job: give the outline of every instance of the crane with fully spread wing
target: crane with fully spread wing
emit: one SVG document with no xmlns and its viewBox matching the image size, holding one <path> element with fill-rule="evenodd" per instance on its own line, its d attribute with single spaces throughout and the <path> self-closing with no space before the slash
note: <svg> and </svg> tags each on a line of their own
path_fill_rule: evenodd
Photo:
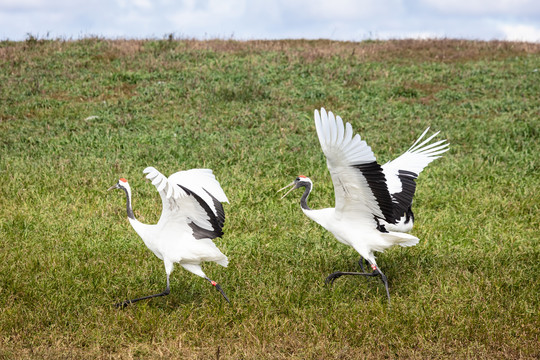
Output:
<svg viewBox="0 0 540 360">
<path fill-rule="evenodd" d="M 163 260 L 167 277 L 165 290 L 160 293 L 129 300 L 116 304 L 120 308 L 141 300 L 167 295 L 171 292 L 169 278 L 175 263 L 179 264 L 187 270 L 207 280 L 221 293 L 228 303 L 228 298 L 220 285 L 206 276 L 201 267 L 201 263 L 205 261 L 215 262 L 225 267 L 228 265 L 228 258 L 218 249 L 212 240 L 223 235 L 222 229 L 225 221 L 225 214 L 221 202 L 228 202 L 227 197 L 210 169 L 194 169 L 176 172 L 167 178 L 153 167 L 148 167 L 143 171 L 156 187 L 162 199 L 162 211 L 161 216 L 157 224 L 145 224 L 140 222 L 135 218 L 132 208 L 132 198 L 131 189 L 126 179 L 122 178 L 108 190 L 119 189 L 125 191 L 127 202 L 127 217 L 133 228 L 142 239 L 145 244 L 159 259 Z"/>
<path fill-rule="evenodd" d="M 410 149 L 394 160 L 383 165 L 379 165 L 370 147 L 358 134 L 353 136 L 352 126 L 348 123 L 344 124 L 341 118 L 322 108 L 320 113 L 315 109 L 315 125 L 321 147 L 327 159 L 327 165 L 334 186 L 335 200 L 335 208 L 329 208 L 313 210 L 307 204 L 307 199 L 313 188 L 313 182 L 305 176 L 299 176 L 290 184 L 279 190 L 292 187 L 282 198 L 295 189 L 301 188 L 305 189 L 300 201 L 301 208 L 306 215 L 332 233 L 339 242 L 353 247 L 362 257 L 359 262 L 362 272 L 348 272 L 338 271 L 331 274 L 326 278 L 326 283 L 332 283 L 336 279 L 344 275 L 379 276 L 384 284 L 388 299 L 390 300 L 387 278 L 378 267 L 373 252 L 380 252 L 394 245 L 411 246 L 418 244 L 419 238 L 406 233 L 412 229 L 414 218 L 412 203 L 416 187 L 415 180 L 424 168 L 448 149 L 448 144 L 443 140 L 430 143 L 436 133 L 420 143 L 429 129 L 428 127 Z M 363 262 L 369 263 L 373 271 L 369 272 L 364 271 Z"/>
</svg>

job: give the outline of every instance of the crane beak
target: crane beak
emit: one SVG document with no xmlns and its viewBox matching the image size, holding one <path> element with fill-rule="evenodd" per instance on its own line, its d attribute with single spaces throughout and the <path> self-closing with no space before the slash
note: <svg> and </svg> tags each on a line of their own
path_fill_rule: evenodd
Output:
<svg viewBox="0 0 540 360">
<path fill-rule="evenodd" d="M 295 183 L 293 180 L 293 182 L 284 187 L 277 191 L 278 192 L 280 192 L 292 186 L 293 186 L 290 190 L 285 193 L 281 198 L 282 199 L 291 192 L 296 189 Z"/>
<path fill-rule="evenodd" d="M 118 189 L 119 188 L 119 184 L 118 183 L 108 189 L 107 191 L 110 191 L 114 189 Z"/>
</svg>

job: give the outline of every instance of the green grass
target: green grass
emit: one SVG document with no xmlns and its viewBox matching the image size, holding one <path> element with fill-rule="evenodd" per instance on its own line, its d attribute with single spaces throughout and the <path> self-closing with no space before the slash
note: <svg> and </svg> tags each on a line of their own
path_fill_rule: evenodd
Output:
<svg viewBox="0 0 540 360">
<path fill-rule="evenodd" d="M 44 41 L 31 37 L 25 42 L 0 41 L 0 358 L 81 359 L 110 358 L 284 359 L 433 358 L 536 358 L 540 356 L 539 339 L 540 272 L 539 213 L 540 44 L 441 40 L 346 43 L 325 41 L 113 41 L 98 39 Z M 313 110 L 322 106 L 342 116 L 371 145 L 380 162 L 386 162 L 406 150 L 427 125 L 449 140 L 452 149 L 420 175 L 415 203 L 416 224 L 412 233 L 422 240 L 415 248 L 395 248 L 378 255 L 378 263 L 389 278 L 392 303 L 389 308 L 382 284 L 375 279 L 341 278 L 330 289 L 323 279 L 334 270 L 355 270 L 358 256 L 301 213 L 298 192 L 281 201 L 275 191 L 303 173 L 316 182 L 309 204 L 314 208 L 333 206 L 333 189 L 312 121 Z M 133 187 L 134 212 L 141 222 L 156 223 L 161 211 L 160 197 L 141 171 L 151 165 L 165 174 L 196 167 L 212 168 L 229 198 L 225 235 L 215 242 L 231 261 L 228 268 L 207 264 L 204 271 L 221 284 L 233 302 L 229 307 L 208 283 L 178 267 L 171 276 L 171 295 L 117 310 L 113 303 L 163 290 L 165 283 L 163 264 L 145 246 L 126 220 L 124 195 L 105 190 L 125 176 Z"/>
</svg>

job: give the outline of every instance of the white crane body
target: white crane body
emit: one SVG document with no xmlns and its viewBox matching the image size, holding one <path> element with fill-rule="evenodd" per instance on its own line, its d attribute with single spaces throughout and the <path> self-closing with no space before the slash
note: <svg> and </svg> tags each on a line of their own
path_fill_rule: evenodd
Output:
<svg viewBox="0 0 540 360">
<path fill-rule="evenodd" d="M 394 245 L 411 246 L 418 244 L 419 238 L 406 233 L 412 229 L 414 218 L 411 207 L 416 185 L 415 180 L 424 168 L 449 148 L 444 139 L 430 144 L 438 132 L 421 142 L 429 127 L 406 152 L 394 160 L 383 165 L 379 165 L 370 147 L 357 134 L 353 136 L 352 126 L 322 107 L 320 114 L 315 109 L 315 124 L 317 133 L 334 186 L 335 208 L 327 208 L 313 211 L 307 204 L 307 199 L 313 187 L 312 181 L 304 176 L 299 176 L 290 184 L 281 190 L 293 186 L 283 197 L 293 190 L 302 187 L 306 188 L 300 202 L 303 213 L 332 233 L 339 242 L 353 247 L 371 265 L 373 273 L 335 272 L 326 279 L 328 283 L 343 275 L 380 276 L 385 286 L 389 300 L 390 298 L 386 277 L 376 265 L 374 252 L 381 252 Z"/>
<path fill-rule="evenodd" d="M 121 188 L 126 192 L 128 219 L 133 228 L 141 238 L 145 244 L 159 259 L 163 260 L 167 276 L 167 287 L 163 293 L 126 301 L 117 305 L 122 307 L 139 300 L 157 296 L 167 295 L 169 291 L 169 275 L 173 271 L 175 262 L 179 264 L 187 270 L 209 281 L 220 291 L 227 301 L 229 300 L 219 285 L 208 278 L 201 268 L 201 262 L 214 262 L 227 268 L 228 259 L 218 248 L 212 240 L 223 235 L 222 229 L 225 219 L 225 215 L 221 202 L 228 202 L 226 195 L 210 169 L 194 169 L 177 172 L 167 178 L 153 167 L 148 167 L 143 171 L 156 187 L 162 199 L 162 214 L 157 224 L 143 224 L 136 219 L 131 208 L 131 190 L 127 181 L 122 179 L 110 189 Z"/>
<path fill-rule="evenodd" d="M 333 234 L 338 241 L 344 244 L 352 247 L 365 259 L 373 263 L 375 262 L 374 252 L 381 252 L 395 245 L 406 246 L 412 246 L 417 244 L 419 239 L 411 235 L 398 232 L 382 232 L 376 229 L 377 223 L 373 220 L 358 218 L 352 218 L 340 216 L 336 217 L 334 208 L 324 208 L 326 209 L 310 210 L 302 209 L 304 214 Z"/>
</svg>

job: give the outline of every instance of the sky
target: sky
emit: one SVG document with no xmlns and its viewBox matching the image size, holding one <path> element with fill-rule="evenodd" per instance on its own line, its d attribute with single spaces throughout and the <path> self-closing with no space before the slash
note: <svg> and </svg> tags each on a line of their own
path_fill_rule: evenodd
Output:
<svg viewBox="0 0 540 360">
<path fill-rule="evenodd" d="M 540 0 L 307 0 L 91 0 L 0 0 L 0 40 L 24 40 L 32 36 L 39 39 L 77 39 L 96 36 L 113 39 L 165 39 L 171 34 L 176 38 L 253 40 L 258 39 L 327 39 L 353 41 L 372 39 L 399 39 L 452 38 L 478 40 L 502 40 L 540 42 Z"/>
</svg>

